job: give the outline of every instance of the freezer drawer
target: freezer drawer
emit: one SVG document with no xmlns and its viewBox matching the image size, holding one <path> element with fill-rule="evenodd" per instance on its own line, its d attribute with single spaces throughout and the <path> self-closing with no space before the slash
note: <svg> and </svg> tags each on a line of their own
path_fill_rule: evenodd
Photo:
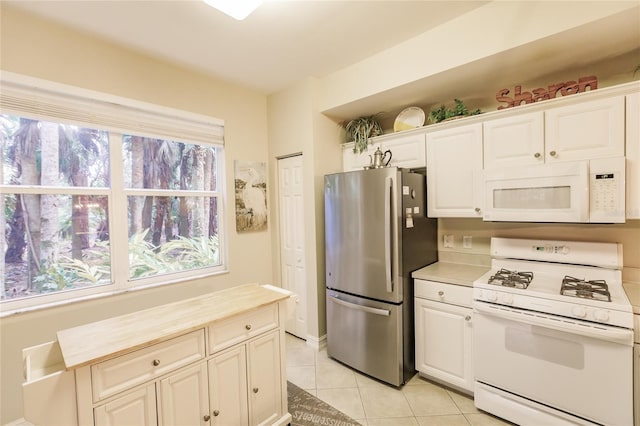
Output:
<svg viewBox="0 0 640 426">
<path fill-rule="evenodd" d="M 404 382 L 403 375 L 403 351 L 402 318 L 403 304 L 397 305 L 360 298 L 335 291 L 327 290 L 327 352 L 329 356 L 349 366 L 366 374 L 395 386 L 399 386 Z"/>
</svg>

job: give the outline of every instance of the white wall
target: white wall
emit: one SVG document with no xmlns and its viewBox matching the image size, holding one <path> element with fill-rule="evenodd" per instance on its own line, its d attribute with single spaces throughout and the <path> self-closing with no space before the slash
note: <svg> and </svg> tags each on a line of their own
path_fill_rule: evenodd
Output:
<svg viewBox="0 0 640 426">
<path fill-rule="evenodd" d="M 318 104 L 320 85 L 318 79 L 308 78 L 285 90 L 270 96 L 268 100 L 271 180 L 277 186 L 277 158 L 296 153 L 303 153 L 304 180 L 303 185 L 304 198 L 305 260 L 307 297 L 307 338 L 312 345 L 320 342 L 326 332 L 324 288 L 324 220 L 323 185 L 324 174 L 336 172 L 341 169 L 341 153 L 338 136 L 340 131 L 338 124 L 319 113 Z M 272 247 L 274 278 L 274 283 L 281 284 L 280 258 L 280 239 L 276 212 L 273 216 L 274 225 L 272 229 Z M 273 191 L 270 198 L 271 205 L 278 205 L 277 193 Z"/>
<path fill-rule="evenodd" d="M 249 282 L 272 283 L 271 236 L 269 231 L 243 234 L 236 234 L 234 216 L 234 159 L 268 162 L 267 101 L 264 95 L 133 53 L 89 36 L 48 23 L 2 4 L 0 30 L 2 69 L 8 71 L 216 117 L 225 120 L 226 213 L 229 248 L 229 273 L 209 278 L 102 299 L 3 318 L 0 325 L 1 355 L 0 425 L 22 416 L 21 387 L 21 349 L 55 339 L 57 330 L 194 296 L 220 289 Z M 270 219 L 269 228 L 274 225 Z"/>
</svg>

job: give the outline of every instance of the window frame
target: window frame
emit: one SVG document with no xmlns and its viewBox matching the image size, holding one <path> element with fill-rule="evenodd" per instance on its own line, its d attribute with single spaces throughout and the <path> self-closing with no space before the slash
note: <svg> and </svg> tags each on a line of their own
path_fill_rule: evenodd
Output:
<svg viewBox="0 0 640 426">
<path fill-rule="evenodd" d="M 216 118 L 79 88 L 2 71 L 0 75 L 0 113 L 33 119 L 80 126 L 107 131 L 109 140 L 110 188 L 46 187 L 28 187 L 17 185 L 5 185 L 0 180 L 0 196 L 7 193 L 66 194 L 76 193 L 106 195 L 108 199 L 111 261 L 111 283 L 81 289 L 65 290 L 23 298 L 0 301 L 0 317 L 12 314 L 155 287 L 183 282 L 228 272 L 228 247 L 226 209 L 226 166 L 224 148 L 224 122 Z M 123 134 L 141 136 L 216 147 L 216 188 L 208 191 L 170 190 L 187 196 L 200 195 L 218 198 L 218 229 L 220 265 L 143 278 L 129 279 L 127 196 L 158 192 L 152 189 L 133 189 L 125 187 L 123 164 Z M 0 203 L 4 209 L 4 196 Z"/>
</svg>

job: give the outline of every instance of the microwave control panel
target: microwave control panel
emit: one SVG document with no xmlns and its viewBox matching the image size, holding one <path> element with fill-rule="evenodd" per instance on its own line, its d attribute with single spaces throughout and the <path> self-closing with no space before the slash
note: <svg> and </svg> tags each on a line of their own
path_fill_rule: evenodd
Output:
<svg viewBox="0 0 640 426">
<path fill-rule="evenodd" d="M 590 183 L 589 181 L 590 205 L 590 222 L 617 223 L 625 223 L 625 157 L 618 157 L 616 158 L 610 158 L 590 160 L 589 165 Z"/>
</svg>

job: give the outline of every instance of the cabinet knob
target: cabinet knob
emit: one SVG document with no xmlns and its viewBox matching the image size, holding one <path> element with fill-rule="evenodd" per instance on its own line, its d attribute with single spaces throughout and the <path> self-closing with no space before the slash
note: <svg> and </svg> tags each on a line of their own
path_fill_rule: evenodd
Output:
<svg viewBox="0 0 640 426">
<path fill-rule="evenodd" d="M 555 157 L 556 157 L 557 154 L 556 151 L 550 151 L 550 156 Z"/>
<path fill-rule="evenodd" d="M 153 366 L 156 366 L 160 365 L 160 360 L 158 359 L 154 359 L 152 362 Z"/>
<path fill-rule="evenodd" d="M 444 291 L 440 290 L 442 291 L 438 291 L 438 295 L 441 296 L 445 295 L 444 294 Z"/>
<path fill-rule="evenodd" d="M 210 416 L 209 415 L 205 415 L 203 418 L 204 421 L 207 422 L 210 420 Z"/>
<path fill-rule="evenodd" d="M 535 158 L 540 158 L 541 156 L 542 155 L 538 152 L 537 151 L 534 155 Z"/>
<path fill-rule="evenodd" d="M 478 207 L 477 207 L 473 210 L 475 210 L 475 212 L 479 213 L 481 209 Z"/>
<path fill-rule="evenodd" d="M 257 387 L 255 387 L 251 390 L 253 390 L 253 393 L 257 393 L 259 392 L 259 388 Z"/>
<path fill-rule="evenodd" d="M 471 320 L 471 316 L 470 315 L 466 315 L 468 316 L 465 316 L 465 321 L 469 321 Z"/>
<path fill-rule="evenodd" d="M 252 326 L 250 324 L 246 324 L 248 325 L 245 325 L 246 330 L 251 330 Z"/>
<path fill-rule="evenodd" d="M 214 410 L 213 413 L 214 417 L 215 417 L 219 416 L 220 412 L 219 410 Z"/>
</svg>

